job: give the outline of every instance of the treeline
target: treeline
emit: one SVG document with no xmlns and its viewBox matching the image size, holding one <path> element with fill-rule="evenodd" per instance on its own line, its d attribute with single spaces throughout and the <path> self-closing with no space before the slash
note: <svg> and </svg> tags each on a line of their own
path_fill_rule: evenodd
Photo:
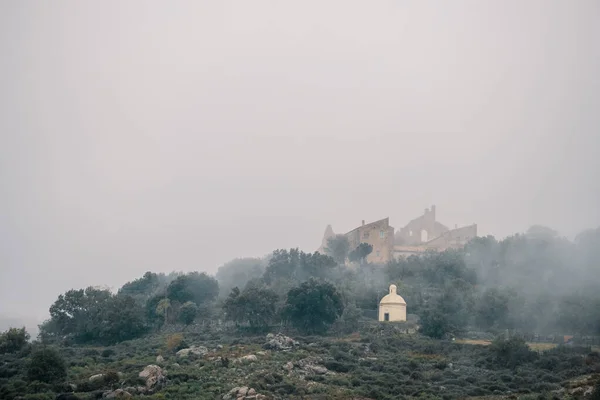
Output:
<svg viewBox="0 0 600 400">
<path fill-rule="evenodd" d="M 526 234 L 515 235 L 499 241 L 490 236 L 475 238 L 462 250 L 427 254 L 422 257 L 412 257 L 387 265 L 387 275 L 390 280 L 402 281 L 402 293 L 408 303 L 410 312 L 421 315 L 424 326 L 432 327 L 431 336 L 438 336 L 440 332 L 458 332 L 467 328 L 496 332 L 507 329 L 531 333 L 553 333 L 577 335 L 600 335 L 600 229 L 586 231 L 576 237 L 574 242 L 560 237 L 551 229 L 533 226 Z"/>
<path fill-rule="evenodd" d="M 365 258 L 371 250 L 367 245 L 351 250 L 336 238 L 335 257 L 318 253 L 306 253 L 296 249 L 275 251 L 265 259 L 236 259 L 222 266 L 214 277 L 204 273 L 171 274 L 167 275 L 148 272 L 140 278 L 125 284 L 115 294 L 99 289 L 72 290 L 60 295 L 50 309 L 50 319 L 41 326 L 40 337 L 47 340 L 70 340 L 81 343 L 90 342 L 112 343 L 136 337 L 160 328 L 166 324 L 191 324 L 198 319 L 225 319 L 233 321 L 243 329 L 263 330 L 275 324 L 288 324 L 304 332 L 322 333 L 338 322 L 347 330 L 352 330 L 365 313 L 377 309 L 379 299 L 387 293 L 389 284 L 395 283 L 408 305 L 408 313 L 419 315 L 423 333 L 433 337 L 441 337 L 449 333 L 457 334 L 470 328 L 494 332 L 509 329 L 570 334 L 600 334 L 600 295 L 597 290 L 600 285 L 600 229 L 581 233 L 574 242 L 559 237 L 548 228 L 534 227 L 526 235 L 517 235 L 498 241 L 492 237 L 476 238 L 463 249 L 429 253 L 392 262 L 385 266 L 367 264 Z M 343 263 L 349 255 L 358 262 L 356 268 L 347 268 Z"/>
</svg>

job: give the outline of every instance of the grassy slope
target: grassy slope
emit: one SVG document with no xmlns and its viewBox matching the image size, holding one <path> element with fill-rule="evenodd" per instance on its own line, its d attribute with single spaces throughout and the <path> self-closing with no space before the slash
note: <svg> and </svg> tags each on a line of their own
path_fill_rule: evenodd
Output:
<svg viewBox="0 0 600 400">
<path fill-rule="evenodd" d="M 91 389 L 105 390 L 122 386 L 138 385 L 137 375 L 146 365 L 156 363 L 156 355 L 162 354 L 170 385 L 146 399 L 218 399 L 235 386 L 248 386 L 272 398 L 289 399 L 343 399 L 360 398 L 383 399 L 408 398 L 458 398 L 518 395 L 549 392 L 569 385 L 574 378 L 600 372 L 600 357 L 589 357 L 589 350 L 572 349 L 554 350 L 544 353 L 538 361 L 510 370 L 494 366 L 494 358 L 487 346 L 447 342 L 389 332 L 350 335 L 341 337 L 294 337 L 302 344 L 292 352 L 263 351 L 264 336 L 240 336 L 234 332 L 230 334 L 218 333 L 194 334 L 183 332 L 187 345 L 202 345 L 215 350 L 204 356 L 178 360 L 173 351 L 166 350 L 168 335 L 154 335 L 110 347 L 76 346 L 60 349 L 69 364 L 68 381 L 87 391 L 78 395 L 82 398 L 91 398 Z M 296 367 L 290 372 L 283 368 L 289 361 L 294 363 L 309 357 L 317 357 L 332 373 L 323 375 L 315 374 L 302 375 Z M 121 382 L 90 389 L 88 382 L 89 376 L 110 371 L 121 373 Z M 249 364 L 229 364 L 228 368 L 212 358 L 226 357 L 231 360 L 247 354 L 256 354 L 259 361 Z M 14 382 L 25 377 L 17 375 L 11 378 Z"/>
<path fill-rule="evenodd" d="M 562 353 L 546 357 L 550 362 L 541 362 L 512 370 L 492 368 L 493 358 L 484 346 L 436 341 L 416 336 L 390 335 L 360 337 L 356 334 L 340 338 L 328 337 L 301 337 L 299 348 L 291 352 L 268 351 L 258 357 L 258 362 L 246 365 L 230 365 L 226 367 L 210 359 L 224 356 L 230 359 L 262 351 L 263 335 L 238 338 L 211 334 L 202 335 L 184 334 L 186 343 L 201 345 L 214 349 L 219 344 L 224 347 L 202 357 L 181 360 L 165 349 L 166 337 L 159 335 L 122 344 L 113 348 L 115 354 L 108 357 L 97 356 L 103 349 L 81 348 L 67 350 L 71 363 L 69 378 L 76 382 L 84 381 L 92 374 L 113 370 L 124 373 L 125 379 L 134 382 L 137 374 L 146 364 L 154 363 L 158 353 L 164 356 L 170 385 L 153 397 L 179 399 L 215 399 L 236 386 L 249 386 L 264 394 L 281 398 L 350 398 L 358 396 L 380 399 L 406 397 L 452 398 L 515 393 L 538 393 L 560 389 L 560 384 L 582 374 L 600 370 L 597 365 L 586 365 L 580 354 Z M 318 357 L 333 374 L 303 376 L 295 370 L 290 373 L 283 368 L 287 362 L 296 362 L 307 357 Z"/>
</svg>

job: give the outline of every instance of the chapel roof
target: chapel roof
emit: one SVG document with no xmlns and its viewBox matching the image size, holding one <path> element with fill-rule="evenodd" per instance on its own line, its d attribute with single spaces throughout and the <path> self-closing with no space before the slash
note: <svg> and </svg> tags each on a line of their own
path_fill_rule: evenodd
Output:
<svg viewBox="0 0 600 400">
<path fill-rule="evenodd" d="M 380 304 L 401 304 L 406 305 L 405 301 L 401 296 L 396 293 L 397 288 L 396 285 L 392 284 L 389 288 L 389 293 L 381 299 Z"/>
</svg>

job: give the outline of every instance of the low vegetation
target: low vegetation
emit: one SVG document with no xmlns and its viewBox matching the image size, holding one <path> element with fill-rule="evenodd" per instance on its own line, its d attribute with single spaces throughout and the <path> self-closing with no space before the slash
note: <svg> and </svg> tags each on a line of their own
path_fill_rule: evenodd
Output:
<svg viewBox="0 0 600 400">
<path fill-rule="evenodd" d="M 386 266 L 371 265 L 365 261 L 372 248 L 366 244 L 350 250 L 341 237 L 332 238 L 329 250 L 334 256 L 291 250 L 277 250 L 264 260 L 248 259 L 235 260 L 219 268 L 218 279 L 204 273 L 147 274 L 122 286 L 117 293 L 93 288 L 67 290 L 50 307 L 50 319 L 40 327 L 40 335 L 32 343 L 25 329 L 12 328 L 0 335 L 0 399 L 88 399 L 103 398 L 194 399 L 240 398 L 249 399 L 362 399 L 504 397 L 593 398 L 599 394 L 600 358 L 598 351 L 600 328 L 600 264 L 600 230 L 584 232 L 572 243 L 538 227 L 534 234 L 516 235 L 499 242 L 491 237 L 474 239 L 464 249 L 433 253 L 392 262 Z M 402 323 L 377 323 L 377 303 L 392 282 L 408 303 L 409 321 Z M 542 336 L 552 336 L 551 343 L 539 343 Z M 344 260 L 352 258 L 354 268 L 345 267 Z"/>
</svg>

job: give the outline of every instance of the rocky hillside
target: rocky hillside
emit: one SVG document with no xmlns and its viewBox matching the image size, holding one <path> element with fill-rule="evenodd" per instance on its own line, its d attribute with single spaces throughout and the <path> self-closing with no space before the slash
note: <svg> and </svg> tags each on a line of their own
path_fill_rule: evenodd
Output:
<svg viewBox="0 0 600 400">
<path fill-rule="evenodd" d="M 293 338 L 282 334 L 251 336 L 228 335 L 222 332 L 159 334 L 106 347 L 74 346 L 58 348 L 67 365 L 67 375 L 62 384 L 26 383 L 27 365 L 34 350 L 14 356 L 4 356 L 0 369 L 0 399 L 89 399 L 112 398 L 167 399 L 356 399 L 438 398 L 445 399 L 490 396 L 518 398 L 535 395 L 559 398 L 591 398 L 599 392 L 593 390 L 600 380 L 600 355 L 589 348 L 563 347 L 540 353 L 522 347 L 518 341 L 482 346 L 430 339 L 417 335 L 400 334 L 393 330 L 383 330 L 379 332 L 338 336 L 298 336 Z"/>
</svg>

